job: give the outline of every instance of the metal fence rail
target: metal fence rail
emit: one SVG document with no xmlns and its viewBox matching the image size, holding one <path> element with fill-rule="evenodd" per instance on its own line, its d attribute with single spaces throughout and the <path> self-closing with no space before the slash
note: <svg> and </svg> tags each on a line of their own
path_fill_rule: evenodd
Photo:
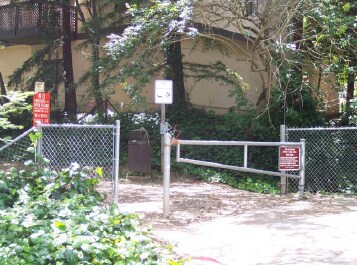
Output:
<svg viewBox="0 0 357 265">
<path fill-rule="evenodd" d="M 350 193 L 357 193 L 357 127 L 343 127 L 339 128 L 286 128 L 286 141 L 295 141 L 302 138 L 306 139 L 306 190 L 314 192 L 320 191 Z M 289 186 L 293 188 L 296 183 L 292 181 Z"/>
</svg>

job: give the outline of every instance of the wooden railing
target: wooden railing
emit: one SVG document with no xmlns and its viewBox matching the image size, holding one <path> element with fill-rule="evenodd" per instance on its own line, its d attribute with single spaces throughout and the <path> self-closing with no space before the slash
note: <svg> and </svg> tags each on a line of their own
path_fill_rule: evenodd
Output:
<svg viewBox="0 0 357 265">
<path fill-rule="evenodd" d="M 61 30 L 63 26 L 63 21 L 64 13 L 63 7 L 40 3 L 21 2 L 23 3 L 12 4 L 0 6 L 0 35 L 6 32 L 8 36 L 10 31 L 14 35 L 18 35 L 21 30 L 31 29 L 36 28 L 36 32 L 40 33 L 47 29 L 52 29 Z M 77 32 L 77 16 L 75 7 L 70 7 L 70 30 L 73 35 Z"/>
</svg>

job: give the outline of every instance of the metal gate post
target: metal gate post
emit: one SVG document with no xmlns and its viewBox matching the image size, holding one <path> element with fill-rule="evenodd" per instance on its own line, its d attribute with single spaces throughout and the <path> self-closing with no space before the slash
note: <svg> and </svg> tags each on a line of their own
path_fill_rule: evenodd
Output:
<svg viewBox="0 0 357 265">
<path fill-rule="evenodd" d="M 170 213 L 170 206 L 169 208 L 170 200 L 170 171 L 171 163 L 170 159 L 171 147 L 171 136 L 169 133 L 165 133 L 164 136 L 164 147 L 163 168 L 163 215 L 164 217 L 168 217 Z"/>
<path fill-rule="evenodd" d="M 287 177 L 283 176 L 281 176 L 280 179 L 280 194 L 286 194 L 287 192 Z M 280 142 L 286 142 L 286 126 L 284 125 L 280 125 Z M 286 171 L 282 170 L 281 173 L 286 173 Z"/>
<path fill-rule="evenodd" d="M 115 137 L 114 164 L 114 184 L 113 203 L 118 203 L 119 176 L 119 161 L 120 149 L 119 151 L 120 145 L 120 122 L 118 119 L 116 122 Z"/>
<path fill-rule="evenodd" d="M 306 145 L 305 139 L 302 139 L 300 140 L 301 144 L 301 155 L 300 159 L 301 161 L 299 175 L 299 197 L 304 197 L 305 176 L 305 159 L 306 155 L 305 154 L 306 150 L 305 143 Z"/>
<path fill-rule="evenodd" d="M 248 166 L 248 145 L 244 145 L 244 168 L 247 168 Z"/>
</svg>

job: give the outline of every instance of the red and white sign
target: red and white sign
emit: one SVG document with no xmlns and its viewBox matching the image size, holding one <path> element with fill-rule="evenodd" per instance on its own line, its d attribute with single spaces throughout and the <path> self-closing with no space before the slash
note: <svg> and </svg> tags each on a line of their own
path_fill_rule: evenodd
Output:
<svg viewBox="0 0 357 265">
<path fill-rule="evenodd" d="M 50 93 L 46 93 L 40 92 L 42 93 L 36 93 L 33 98 L 33 126 L 35 126 L 39 123 L 44 124 L 49 124 L 50 122 Z"/>
<path fill-rule="evenodd" d="M 300 147 L 292 147 L 283 146 L 279 147 L 279 170 L 300 170 Z"/>
</svg>

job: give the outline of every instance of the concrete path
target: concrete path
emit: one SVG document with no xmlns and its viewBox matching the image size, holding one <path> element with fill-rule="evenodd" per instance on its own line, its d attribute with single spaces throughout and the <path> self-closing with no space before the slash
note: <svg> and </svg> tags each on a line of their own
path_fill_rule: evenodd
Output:
<svg viewBox="0 0 357 265">
<path fill-rule="evenodd" d="M 351 265 L 357 264 L 357 206 L 349 212 L 345 212 L 320 216 L 305 216 L 297 218 L 271 219 L 268 213 L 266 219 L 259 222 L 250 222 L 252 215 L 234 216 L 226 216 L 203 223 L 191 225 L 180 231 L 161 231 L 157 228 L 153 233 L 160 238 L 169 241 L 177 245 L 177 252 L 184 256 L 191 256 L 199 258 L 192 260 L 191 264 L 216 264 L 212 261 L 202 261 L 200 257 L 208 257 L 226 265 L 265 265 L 282 264 L 286 265 L 295 264 L 313 264 L 318 265 L 322 264 Z"/>
<path fill-rule="evenodd" d="M 201 182 L 179 181 L 171 184 L 171 211 L 170 218 L 165 219 L 162 215 L 162 183 L 121 183 L 119 207 L 124 211 L 142 214 L 144 224 L 152 226 L 153 237 L 160 241 L 172 243 L 176 246 L 176 252 L 184 257 L 192 257 L 191 265 L 215 265 L 219 264 L 230 265 L 287 265 L 314 264 L 357 265 L 357 199 L 328 196 L 311 195 L 301 200 L 294 196 L 279 196 L 251 193 L 234 189 L 228 186 Z"/>
</svg>

